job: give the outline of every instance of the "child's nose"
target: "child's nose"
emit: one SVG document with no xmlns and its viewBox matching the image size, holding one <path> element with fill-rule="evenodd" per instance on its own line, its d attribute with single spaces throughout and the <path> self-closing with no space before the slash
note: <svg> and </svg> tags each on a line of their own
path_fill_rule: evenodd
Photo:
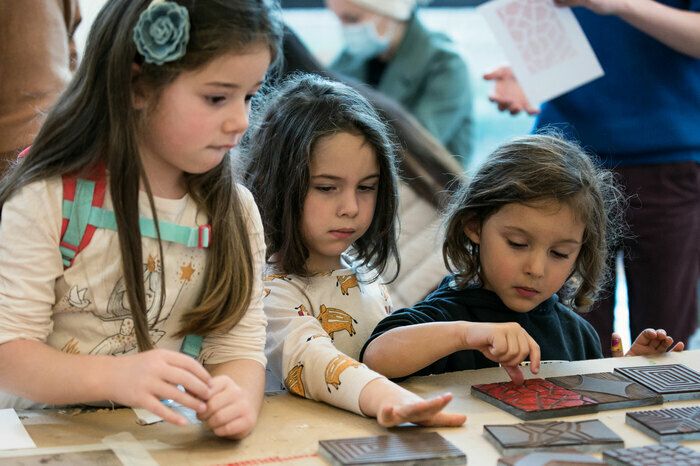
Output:
<svg viewBox="0 0 700 466">
<path fill-rule="evenodd" d="M 536 278 L 542 277 L 544 274 L 546 258 L 544 254 L 536 251 L 533 251 L 528 257 L 527 261 L 525 265 L 525 272 L 529 275 Z"/>
<path fill-rule="evenodd" d="M 341 198 L 341 201 L 338 210 L 338 216 L 346 216 L 353 217 L 357 215 L 359 211 L 359 205 L 356 194 L 350 190 L 349 192 L 344 194 Z"/>
<path fill-rule="evenodd" d="M 237 108 L 231 112 L 223 122 L 223 131 L 228 134 L 232 133 L 237 134 L 242 134 L 249 127 L 249 119 L 247 107 Z"/>
</svg>

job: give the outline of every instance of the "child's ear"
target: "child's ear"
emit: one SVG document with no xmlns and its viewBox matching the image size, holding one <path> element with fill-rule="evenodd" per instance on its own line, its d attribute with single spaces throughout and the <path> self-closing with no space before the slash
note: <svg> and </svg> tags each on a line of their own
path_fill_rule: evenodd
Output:
<svg viewBox="0 0 700 466">
<path fill-rule="evenodd" d="M 478 219 L 472 219 L 465 222 L 464 232 L 467 237 L 475 244 L 480 244 L 480 238 L 481 224 Z"/>
<path fill-rule="evenodd" d="M 134 109 L 139 110 L 143 110 L 145 107 L 147 102 L 140 77 L 141 73 L 141 66 L 135 63 L 132 63 L 131 72 L 132 96 L 132 105 Z"/>
</svg>

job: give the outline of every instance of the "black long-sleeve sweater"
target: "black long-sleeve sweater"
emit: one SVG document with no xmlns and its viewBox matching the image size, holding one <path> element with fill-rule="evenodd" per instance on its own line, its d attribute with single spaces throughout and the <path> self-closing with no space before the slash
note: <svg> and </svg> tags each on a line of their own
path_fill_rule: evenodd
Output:
<svg viewBox="0 0 700 466">
<path fill-rule="evenodd" d="M 510 310 L 494 292 L 481 288 L 455 288 L 452 276 L 447 276 L 441 283 L 438 288 L 422 301 L 410 308 L 401 309 L 384 318 L 376 327 L 360 353 L 361 361 L 369 343 L 391 329 L 403 326 L 435 322 L 469 321 L 474 322 L 518 322 L 540 346 L 542 360 L 564 360 L 571 361 L 602 358 L 601 343 L 598 335 L 591 325 L 571 309 L 560 302 L 558 297 L 554 295 L 529 312 L 523 313 Z M 478 351 L 472 350 L 463 350 L 444 357 L 411 375 L 426 375 L 498 366 L 495 362 L 489 360 Z"/>
</svg>

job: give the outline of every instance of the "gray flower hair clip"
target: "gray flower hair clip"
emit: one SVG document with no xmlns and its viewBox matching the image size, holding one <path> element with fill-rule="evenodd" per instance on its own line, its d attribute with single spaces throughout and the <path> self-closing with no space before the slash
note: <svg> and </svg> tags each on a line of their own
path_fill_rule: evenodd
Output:
<svg viewBox="0 0 700 466">
<path fill-rule="evenodd" d="M 137 50 L 144 58 L 147 63 L 159 65 L 176 60 L 184 56 L 189 38 L 190 25 L 188 9 L 172 1 L 158 0 L 153 0 L 149 6 L 141 13 L 138 21 L 133 30 L 133 37 Z"/>
</svg>

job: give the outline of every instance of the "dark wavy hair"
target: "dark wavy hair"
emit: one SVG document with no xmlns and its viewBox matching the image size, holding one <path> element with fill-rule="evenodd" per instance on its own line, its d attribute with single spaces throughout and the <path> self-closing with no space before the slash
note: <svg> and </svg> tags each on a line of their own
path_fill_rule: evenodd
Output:
<svg viewBox="0 0 700 466">
<path fill-rule="evenodd" d="M 353 244 L 353 257 L 375 272 L 374 280 L 384 271 L 389 259 L 395 260 L 398 268 L 399 260 L 396 243 L 397 230 L 398 180 L 395 164 L 395 149 L 387 128 L 371 105 L 356 91 L 347 85 L 310 74 L 294 74 L 287 79 L 257 106 L 251 129 L 241 147 L 245 166 L 245 183 L 252 192 L 261 211 L 267 246 L 267 259 L 275 253 L 279 258 L 278 266 L 285 272 L 304 276 L 308 274 L 305 265 L 309 252 L 303 242 L 301 224 L 304 203 L 309 187 L 311 159 L 316 145 L 322 138 L 345 132 L 363 137 L 374 150 L 380 170 L 376 207 L 372 221 L 366 233 Z"/>
<path fill-rule="evenodd" d="M 103 163 L 109 172 L 109 188 L 117 223 L 118 236 L 128 300 L 140 351 L 152 348 L 147 319 L 138 202 L 140 182 L 144 184 L 156 226 L 157 218 L 152 193 L 142 166 L 137 145 L 137 131 L 145 116 L 131 105 L 136 85 L 144 85 L 150 99 L 157 100 L 163 89 L 183 72 L 195 70 L 226 53 L 243 53 L 260 45 L 269 47 L 274 62 L 279 59 L 283 31 L 280 10 L 275 0 L 176 0 L 188 10 L 191 28 L 186 54 L 178 60 L 160 65 L 145 63 L 137 51 L 133 38 L 133 29 L 141 14 L 150 4 L 152 0 L 110 0 L 99 13 L 89 34 L 84 58 L 72 81 L 48 115 L 29 152 L 0 182 L 0 208 L 15 192 L 32 182 L 71 173 L 84 173 Z M 187 176 L 189 193 L 210 219 L 213 233 L 207 258 L 204 289 L 197 306 L 183 315 L 179 335 L 228 331 L 241 319 L 252 298 L 253 268 L 245 213 L 239 196 L 231 158 L 226 156 L 221 164 L 207 173 Z M 140 66 L 140 73 L 134 78 L 134 65 Z M 163 279 L 160 296 L 166 296 Z M 159 240 L 160 257 L 164 260 L 162 245 Z"/>
<path fill-rule="evenodd" d="M 512 203 L 528 204 L 551 199 L 567 204 L 585 225 L 582 244 L 572 275 L 558 293 L 565 303 L 580 311 L 586 310 L 590 306 L 609 275 L 607 258 L 624 229 L 622 214 L 625 204 L 624 197 L 614 181 L 612 173 L 599 167 L 591 156 L 575 143 L 565 140 L 556 132 L 549 130 L 545 133 L 517 138 L 503 144 L 492 153 L 469 182 L 456 193 L 447 212 L 443 256 L 448 269 L 454 273 L 458 285 L 466 286 L 478 278 L 483 283 L 477 246 L 465 234 L 465 227 L 476 220 L 481 225 L 502 207 Z"/>
</svg>

